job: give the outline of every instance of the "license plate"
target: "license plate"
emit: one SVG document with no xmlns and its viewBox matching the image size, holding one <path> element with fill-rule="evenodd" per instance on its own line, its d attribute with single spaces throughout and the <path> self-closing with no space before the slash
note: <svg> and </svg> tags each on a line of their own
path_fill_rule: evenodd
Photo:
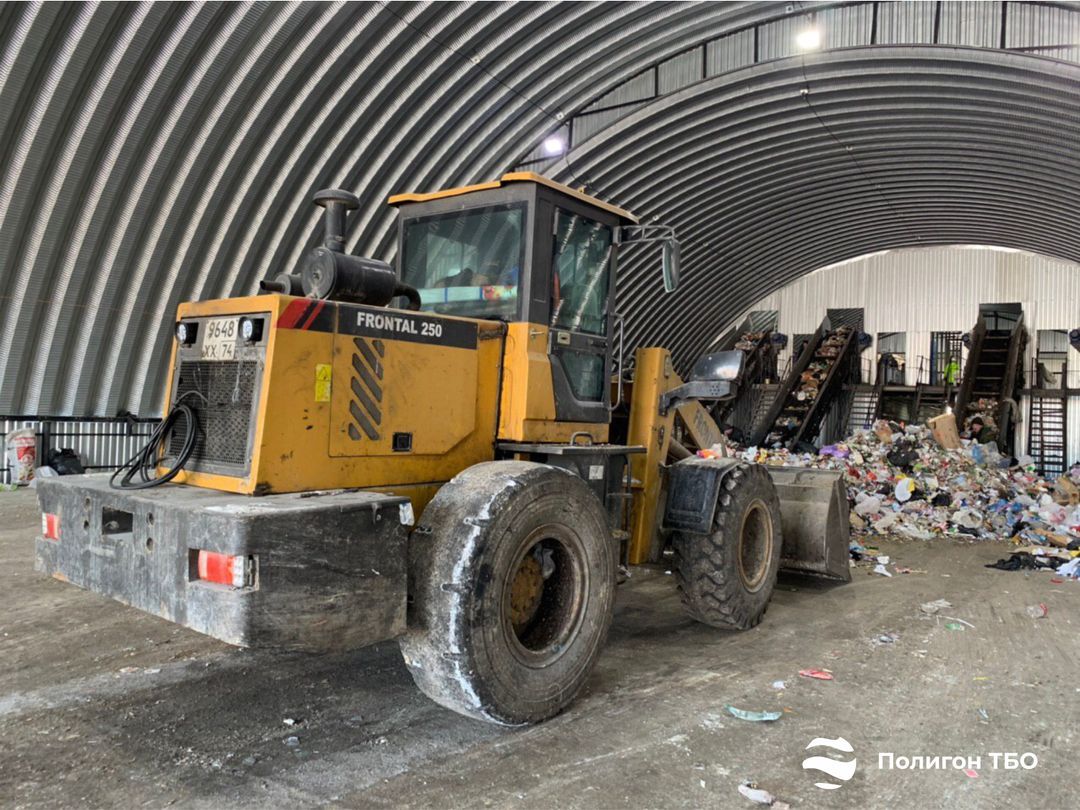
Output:
<svg viewBox="0 0 1080 810">
<path fill-rule="evenodd" d="M 200 357 L 204 360 L 233 360 L 235 355 L 235 347 L 237 338 L 238 318 L 225 318 L 213 319 L 207 322 L 201 348 Z"/>
</svg>

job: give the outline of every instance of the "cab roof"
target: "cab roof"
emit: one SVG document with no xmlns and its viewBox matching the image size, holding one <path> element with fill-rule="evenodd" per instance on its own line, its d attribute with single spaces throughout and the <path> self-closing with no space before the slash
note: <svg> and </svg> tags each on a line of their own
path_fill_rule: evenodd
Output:
<svg viewBox="0 0 1080 810">
<path fill-rule="evenodd" d="M 600 200 L 583 192 L 533 172 L 522 171 L 504 174 L 499 180 L 478 184 L 426 193 L 406 193 L 394 195 L 388 198 L 388 204 L 396 206 L 402 204 L 424 202 L 468 194 L 475 192 L 500 188 L 505 184 L 517 182 L 528 182 L 546 186 L 620 217 L 635 224 L 639 222 L 638 217 L 626 210 Z"/>
</svg>

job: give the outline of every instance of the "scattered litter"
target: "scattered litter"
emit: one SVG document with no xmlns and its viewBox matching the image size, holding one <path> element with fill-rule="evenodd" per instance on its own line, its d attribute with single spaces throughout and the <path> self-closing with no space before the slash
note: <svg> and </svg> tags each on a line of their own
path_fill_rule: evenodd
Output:
<svg viewBox="0 0 1080 810">
<path fill-rule="evenodd" d="M 1040 603 L 1040 604 L 1027 607 L 1026 612 L 1028 616 L 1034 619 L 1045 618 L 1048 614 L 1048 609 L 1045 603 Z"/>
<path fill-rule="evenodd" d="M 300 739 L 296 736 L 288 736 L 284 741 L 285 745 L 289 747 L 298 747 L 300 744 Z"/>
<path fill-rule="evenodd" d="M 989 723 L 989 716 L 987 711 L 983 708 L 979 708 L 978 711 L 981 723 Z"/>
<path fill-rule="evenodd" d="M 758 788 L 756 783 L 748 781 L 741 783 L 738 790 L 741 795 L 755 803 L 773 807 L 776 810 L 789 810 L 790 806 L 788 803 L 777 800 L 771 793 L 765 790 Z"/>
<path fill-rule="evenodd" d="M 1053 584 L 1063 584 L 1065 580 L 1062 579 L 1057 577 L 1052 577 L 1049 581 Z"/>
<path fill-rule="evenodd" d="M 1080 579 L 1080 557 L 1076 557 L 1061 565 L 1057 570 L 1057 574 L 1062 577 L 1076 579 Z"/>
<path fill-rule="evenodd" d="M 740 709 L 730 705 L 724 707 L 730 714 L 739 719 L 754 722 L 769 722 L 777 720 L 782 716 L 782 712 L 748 710 Z"/>
<path fill-rule="evenodd" d="M 805 669 L 799 671 L 799 675 L 804 677 L 829 681 L 834 680 L 833 674 L 829 670 L 819 669 Z"/>
<path fill-rule="evenodd" d="M 783 680 L 776 680 L 771 685 L 773 689 L 778 690 L 784 690 L 786 687 L 786 682 Z"/>
<path fill-rule="evenodd" d="M 297 721 L 293 718 L 283 718 L 283 724 L 290 727 L 296 725 Z"/>
<path fill-rule="evenodd" d="M 957 622 L 970 628 L 975 629 L 975 625 L 963 619 L 955 617 L 947 616 L 943 617 L 951 622 Z"/>
<path fill-rule="evenodd" d="M 900 639 L 900 633 L 891 631 L 877 636 L 872 640 L 875 645 L 881 645 L 892 644 Z"/>
<path fill-rule="evenodd" d="M 978 778 L 979 775 L 978 772 L 973 769 L 965 769 L 964 772 L 969 778 Z"/>
<path fill-rule="evenodd" d="M 943 609 L 947 609 L 952 607 L 952 604 L 948 601 L 944 599 L 939 599 L 932 602 L 923 603 L 920 607 L 921 612 L 931 615 L 934 615 L 938 613 Z"/>
<path fill-rule="evenodd" d="M 126 666 L 119 669 L 119 672 L 123 674 L 130 674 L 137 673 L 141 671 L 141 667 L 130 666 Z"/>
<path fill-rule="evenodd" d="M 878 563 L 873 570 L 874 573 L 888 577 L 891 577 L 892 575 L 886 568 L 885 564 Z"/>
<path fill-rule="evenodd" d="M 947 630 L 958 631 L 965 631 L 964 625 L 957 622 L 948 622 L 944 625 Z"/>
</svg>

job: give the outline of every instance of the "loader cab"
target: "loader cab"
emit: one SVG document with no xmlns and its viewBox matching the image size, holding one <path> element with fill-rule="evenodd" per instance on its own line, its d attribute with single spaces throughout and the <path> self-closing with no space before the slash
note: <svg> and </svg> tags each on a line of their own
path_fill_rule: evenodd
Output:
<svg viewBox="0 0 1080 810">
<path fill-rule="evenodd" d="M 438 314 L 507 322 L 508 331 L 500 439 L 565 442 L 577 430 L 608 423 L 610 414 L 615 280 L 617 269 L 617 234 L 620 227 L 638 224 L 633 214 L 530 172 L 511 173 L 495 182 L 426 194 L 405 194 L 391 197 L 389 202 L 400 207 L 398 273 L 401 280 L 419 290 L 422 310 Z"/>
</svg>

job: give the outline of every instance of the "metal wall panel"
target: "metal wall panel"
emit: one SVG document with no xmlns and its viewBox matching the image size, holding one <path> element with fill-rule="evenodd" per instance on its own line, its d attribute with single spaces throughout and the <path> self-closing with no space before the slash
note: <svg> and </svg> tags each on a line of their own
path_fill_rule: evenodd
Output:
<svg viewBox="0 0 1080 810">
<path fill-rule="evenodd" d="M 705 77 L 705 68 L 704 64 L 705 48 L 697 48 L 659 64 L 657 82 L 660 93 L 669 93 L 682 88 Z"/>
<path fill-rule="evenodd" d="M 576 117 L 573 122 L 573 134 L 575 142 L 581 142 L 596 134 L 601 132 L 623 117 L 640 108 L 640 104 L 630 104 L 619 107 L 581 115 Z"/>
<path fill-rule="evenodd" d="M 1010 3 L 1007 10 L 1006 31 L 1006 47 L 1043 48 L 1062 45 L 1074 47 L 1080 44 L 1080 15 L 1075 7 L 1069 8 L 1053 5 L 1018 3 Z M 1048 55 L 1057 56 L 1060 55 L 1050 51 Z"/>
<path fill-rule="evenodd" d="M 880 2 L 878 6 L 878 19 L 877 40 L 878 44 L 908 44 L 933 42 L 934 30 L 935 2 Z"/>
<path fill-rule="evenodd" d="M 816 13 L 816 24 L 821 33 L 821 47 L 827 49 L 865 46 L 871 42 L 871 27 L 873 19 L 873 5 L 868 3 L 826 9 Z"/>
<path fill-rule="evenodd" d="M 745 30 L 708 43 L 707 50 L 707 69 L 708 75 L 713 76 L 743 67 L 753 63 L 754 55 L 754 30 Z"/>
<path fill-rule="evenodd" d="M 975 47 L 992 48 L 998 46 L 1002 16 L 1002 3 L 979 0 L 946 0 L 941 3 L 939 36 L 938 43 Z M 1016 3 L 1010 3 L 1010 7 L 1015 7 Z"/>
<path fill-rule="evenodd" d="M 1033 335 L 1041 329 L 1071 329 L 1080 325 L 1080 265 L 1022 252 L 956 247 L 903 249 L 859 259 L 810 273 L 747 307 L 747 311 L 772 308 L 779 311 L 780 331 L 790 334 L 814 331 L 829 308 L 863 306 L 867 333 L 893 332 L 906 333 L 906 351 L 910 356 L 929 355 L 930 331 L 969 331 L 976 322 L 980 303 L 1023 302 L 1026 326 Z M 742 317 L 735 317 L 731 323 L 738 324 Z M 925 344 L 917 336 L 926 336 Z"/>
<path fill-rule="evenodd" d="M 587 113 L 593 110 L 622 105 L 654 98 L 656 90 L 656 83 L 654 71 L 650 70 L 628 80 L 602 96 L 593 103 L 586 106 L 583 111 Z"/>
</svg>

